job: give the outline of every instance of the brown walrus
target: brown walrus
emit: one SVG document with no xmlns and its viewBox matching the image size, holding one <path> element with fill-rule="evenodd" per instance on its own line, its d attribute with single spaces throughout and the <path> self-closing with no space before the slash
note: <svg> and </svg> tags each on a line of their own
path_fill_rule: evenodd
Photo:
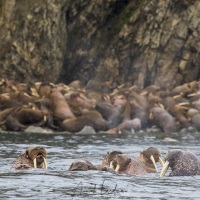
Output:
<svg viewBox="0 0 200 200">
<path fill-rule="evenodd" d="M 163 166 L 164 164 L 162 160 L 160 151 L 155 147 L 150 147 L 146 149 L 145 149 L 141 152 L 139 156 L 137 156 L 137 159 L 141 164 L 147 173 L 154 173 L 158 172 L 158 170 L 156 164 L 158 162 Z"/>
<path fill-rule="evenodd" d="M 115 173 L 115 172 L 112 168 L 100 165 L 94 165 L 89 161 L 88 160 L 83 158 L 84 159 L 79 159 L 73 162 L 70 166 L 68 170 L 69 171 L 83 171 L 92 170 L 107 171 L 111 173 Z"/>
<path fill-rule="evenodd" d="M 55 89 L 52 89 L 50 96 L 50 98 L 52 106 L 52 112 L 54 117 L 62 121 L 63 120 L 72 118 L 76 118 L 75 117 L 67 102 L 61 92 Z"/>
<path fill-rule="evenodd" d="M 169 175 L 170 176 L 185 176 L 200 175 L 200 161 L 198 157 L 193 153 L 189 151 L 185 151 L 176 149 L 174 150 L 169 150 L 167 154 L 166 155 L 166 160 L 164 165 L 160 174 L 161 177 L 165 175 L 169 167 L 170 167 L 172 171 L 171 172 Z"/>
<path fill-rule="evenodd" d="M 146 173 L 144 169 L 140 163 L 137 160 L 133 159 L 127 155 L 125 154 L 119 154 L 115 156 L 111 163 L 111 166 L 117 173 L 122 174 L 130 174 L 141 175 L 145 175 Z"/>
<path fill-rule="evenodd" d="M 109 167 L 111 162 L 112 162 L 115 156 L 119 154 L 124 154 L 119 150 L 114 150 L 107 152 L 107 153 L 104 157 L 102 162 L 102 166 L 106 166 Z"/>
<path fill-rule="evenodd" d="M 101 114 L 94 110 L 95 111 L 86 110 L 88 111 L 84 111 L 82 115 L 78 117 L 70 119 L 67 119 L 62 122 L 60 126 L 63 131 L 76 132 L 77 132 L 81 131 L 84 127 L 85 126 L 89 126 L 93 127 L 96 132 L 106 130 L 107 127 L 106 122 L 101 115 Z"/>
<path fill-rule="evenodd" d="M 5 122 L 5 127 L 6 125 L 7 130 L 14 131 L 23 131 L 26 127 L 28 125 L 36 124 L 41 126 L 42 125 L 47 124 L 48 119 L 49 121 L 49 116 L 45 114 L 45 112 L 38 109 L 34 109 L 27 107 L 23 107 L 16 109 L 11 113 L 8 116 Z"/>
<path fill-rule="evenodd" d="M 97 167 L 96 167 L 89 161 L 85 159 L 79 159 L 75 161 L 70 165 L 70 166 L 68 170 L 69 171 L 82 171 L 93 170 L 97 170 Z"/>
<path fill-rule="evenodd" d="M 47 169 L 47 164 L 46 160 L 47 154 L 45 148 L 41 147 L 42 146 L 39 146 L 35 147 L 31 147 L 27 149 L 24 153 L 20 155 L 12 166 L 12 168 L 19 170 L 22 170 L 32 168 L 42 168 Z"/>
</svg>

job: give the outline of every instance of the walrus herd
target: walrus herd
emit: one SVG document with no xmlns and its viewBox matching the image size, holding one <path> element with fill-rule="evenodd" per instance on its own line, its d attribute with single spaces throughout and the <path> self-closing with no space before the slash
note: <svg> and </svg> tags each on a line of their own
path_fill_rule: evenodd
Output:
<svg viewBox="0 0 200 200">
<path fill-rule="evenodd" d="M 200 82 L 195 81 L 178 86 L 174 88 L 162 88 L 152 85 L 142 89 L 136 86 L 129 86 L 124 84 L 119 86 L 115 86 L 110 83 L 102 83 L 98 89 L 93 89 L 92 85 L 85 87 L 81 85 L 80 81 L 74 81 L 67 85 L 62 83 L 52 84 L 54 83 L 39 82 L 27 84 L 23 83 L 18 83 L 3 78 L 0 82 L 0 126 L 1 130 L 10 131 L 24 131 L 31 125 L 42 127 L 57 132 L 61 131 L 75 133 L 80 131 L 86 126 L 92 127 L 95 132 L 101 132 L 111 134 L 117 134 L 127 132 L 136 132 L 150 128 L 155 127 L 159 128 L 162 132 L 169 133 L 182 130 L 182 129 L 200 131 Z"/>
<path fill-rule="evenodd" d="M 76 160 L 72 163 L 68 169 L 68 171 L 82 171 L 93 170 L 104 171 L 109 172 L 115 174 L 143 175 L 150 173 L 157 173 L 158 171 L 156 164 L 158 161 L 162 167 L 160 174 L 161 178 L 165 175 L 169 167 L 171 168 L 171 172 L 168 176 L 185 176 L 200 175 L 200 160 L 196 155 L 189 151 L 185 151 L 177 149 L 171 150 L 168 151 L 165 157 L 165 164 L 162 160 L 160 151 L 155 147 L 150 147 L 145 149 L 135 158 L 131 158 L 129 155 L 125 154 L 119 150 L 113 150 L 107 153 L 104 157 L 101 164 L 94 165 L 89 161 L 87 159 L 83 158 Z M 39 146 L 37 147 L 31 147 L 27 149 L 24 153 L 19 156 L 11 167 L 17 170 L 26 170 L 32 168 L 42 168 L 47 169 L 47 163 L 46 161 L 47 153 L 44 147 Z"/>
</svg>

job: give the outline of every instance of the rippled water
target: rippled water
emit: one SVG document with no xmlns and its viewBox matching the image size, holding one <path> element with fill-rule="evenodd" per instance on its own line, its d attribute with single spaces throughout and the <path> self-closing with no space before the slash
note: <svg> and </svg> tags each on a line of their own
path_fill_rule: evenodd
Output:
<svg viewBox="0 0 200 200">
<path fill-rule="evenodd" d="M 1 133 L 0 138 L 1 142 L 0 147 L 0 155 L 1 159 L 0 168 L 0 199 L 67 199 L 159 199 L 199 199 L 200 195 L 200 176 L 184 177 L 167 177 L 160 178 L 159 173 L 155 174 L 149 174 L 145 176 L 125 175 L 116 175 L 105 172 L 92 171 L 78 172 L 69 172 L 66 170 L 75 159 L 82 158 L 87 158 L 94 164 L 100 164 L 104 155 L 109 151 L 113 149 L 119 149 L 133 157 L 139 154 L 141 150 L 150 146 L 155 146 L 160 149 L 163 159 L 168 149 L 177 148 L 186 149 L 190 150 L 200 157 L 199 134 L 182 136 L 177 139 L 177 143 L 163 141 L 164 137 L 159 134 L 143 134 L 121 135 L 116 136 L 103 134 L 89 135 L 40 134 L 18 133 Z M 41 145 L 45 147 L 48 153 L 47 161 L 48 165 L 48 170 L 38 169 L 34 169 L 22 171 L 13 170 L 9 169 L 15 160 L 27 147 Z M 162 169 L 157 164 L 159 171 Z"/>
</svg>

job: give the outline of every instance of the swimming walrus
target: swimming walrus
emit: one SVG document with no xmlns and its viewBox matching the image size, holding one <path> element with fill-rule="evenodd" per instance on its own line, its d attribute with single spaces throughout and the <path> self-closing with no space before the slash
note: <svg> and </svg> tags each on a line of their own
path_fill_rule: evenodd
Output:
<svg viewBox="0 0 200 200">
<path fill-rule="evenodd" d="M 115 173 L 115 171 L 111 168 L 106 166 L 100 165 L 94 165 L 89 161 L 87 159 L 81 158 L 83 159 L 79 159 L 73 162 L 70 166 L 68 170 L 69 171 L 86 171 L 91 170 L 106 171 L 111 173 Z"/>
<path fill-rule="evenodd" d="M 38 147 L 31 147 L 27 149 L 24 153 L 20 155 L 12 166 L 12 168 L 19 170 L 22 170 L 32 168 L 42 168 L 47 169 L 47 164 L 46 160 L 47 154 L 46 149 L 40 146 L 36 146 Z"/>
<path fill-rule="evenodd" d="M 79 159 L 75 161 L 70 165 L 70 166 L 68 170 L 69 171 L 82 171 L 93 170 L 97 170 L 97 166 L 96 168 L 91 162 L 86 159 Z"/>
<path fill-rule="evenodd" d="M 169 175 L 170 176 L 185 176 L 200 175 L 200 161 L 197 156 L 193 153 L 189 151 L 185 151 L 176 149 L 174 150 L 170 150 L 166 155 L 166 160 L 164 165 L 160 174 L 161 177 L 165 175 L 169 167 L 170 167 L 172 171 L 171 172 Z"/>
<path fill-rule="evenodd" d="M 115 156 L 110 165 L 118 174 L 130 174 L 141 175 L 145 175 L 146 173 L 144 169 L 140 163 L 135 159 L 133 159 L 127 155 L 125 154 L 119 154 Z"/>
<path fill-rule="evenodd" d="M 106 166 L 109 167 L 110 165 L 110 164 L 116 155 L 120 154 L 124 154 L 119 150 L 114 150 L 107 152 L 107 153 L 104 157 L 102 162 L 102 166 Z"/>
<path fill-rule="evenodd" d="M 154 173 L 158 172 L 158 170 L 156 164 L 158 162 L 163 166 L 164 164 L 162 160 L 160 151 L 155 147 L 150 147 L 146 149 L 145 149 L 141 152 L 139 156 L 137 156 L 137 159 L 143 167 L 147 173 Z"/>
</svg>

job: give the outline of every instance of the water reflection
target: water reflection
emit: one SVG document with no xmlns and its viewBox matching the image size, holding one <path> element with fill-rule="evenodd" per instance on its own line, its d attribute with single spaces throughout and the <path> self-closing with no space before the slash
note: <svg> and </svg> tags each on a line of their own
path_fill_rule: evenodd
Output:
<svg viewBox="0 0 200 200">
<path fill-rule="evenodd" d="M 167 142 L 163 140 L 165 136 L 150 134 L 122 135 L 118 136 L 100 134 L 94 135 L 73 135 L 49 134 L 1 133 L 0 138 L 1 142 L 0 147 L 1 164 L 0 165 L 0 199 L 37 199 L 38 197 L 42 199 L 95 199 L 162 199 L 199 199 L 200 194 L 199 190 L 200 182 L 200 176 L 186 177 L 166 177 L 160 178 L 159 173 L 155 174 L 149 174 L 145 176 L 115 175 L 105 172 L 90 171 L 82 172 L 68 172 L 66 170 L 75 159 L 86 157 L 94 164 L 100 164 L 105 152 L 115 149 L 119 149 L 133 157 L 137 155 L 141 150 L 150 146 L 156 146 L 161 152 L 163 159 L 168 149 L 179 148 L 191 150 L 200 158 L 199 135 L 189 135 L 177 137 L 178 142 Z M 48 153 L 47 161 L 48 163 L 48 170 L 38 169 L 33 169 L 25 171 L 16 171 L 10 169 L 13 161 L 27 148 L 35 145 L 41 145 L 45 147 Z M 160 173 L 161 168 L 157 164 Z"/>
</svg>

